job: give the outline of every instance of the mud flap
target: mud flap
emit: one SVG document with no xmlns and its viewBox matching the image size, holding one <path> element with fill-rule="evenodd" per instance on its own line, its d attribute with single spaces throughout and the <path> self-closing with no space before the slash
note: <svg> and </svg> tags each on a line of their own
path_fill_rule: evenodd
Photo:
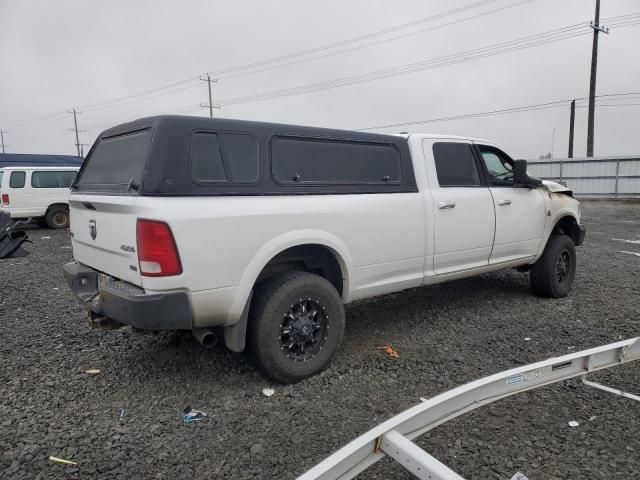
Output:
<svg viewBox="0 0 640 480">
<path fill-rule="evenodd" d="M 244 351 L 246 343 L 246 336 L 249 310 L 253 294 L 253 290 L 252 290 L 246 303 L 239 321 L 235 325 L 224 327 L 224 339 L 226 347 L 230 350 L 236 352 L 240 352 Z"/>
</svg>

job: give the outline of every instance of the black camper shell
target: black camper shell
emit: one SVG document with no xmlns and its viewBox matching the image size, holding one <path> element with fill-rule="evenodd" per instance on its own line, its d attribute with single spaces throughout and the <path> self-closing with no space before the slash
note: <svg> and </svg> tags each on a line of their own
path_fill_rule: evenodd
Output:
<svg viewBox="0 0 640 480">
<path fill-rule="evenodd" d="M 92 147 L 72 187 L 74 191 L 99 194 L 162 196 L 258 195 L 385 193 L 417 192 L 417 188 L 407 139 L 400 136 L 238 120 L 182 116 L 154 116 L 119 125 L 102 132 Z"/>
</svg>

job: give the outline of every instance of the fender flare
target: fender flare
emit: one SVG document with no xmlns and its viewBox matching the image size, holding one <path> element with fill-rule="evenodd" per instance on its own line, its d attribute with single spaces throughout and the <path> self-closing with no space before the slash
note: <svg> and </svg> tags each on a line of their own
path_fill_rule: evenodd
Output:
<svg viewBox="0 0 640 480">
<path fill-rule="evenodd" d="M 557 224 L 564 218 L 569 217 L 573 219 L 578 225 L 579 222 L 574 211 L 571 208 L 568 207 L 557 210 L 551 218 L 545 225 L 545 230 L 543 238 L 544 240 L 541 244 L 536 256 L 531 264 L 536 262 L 542 255 L 550 237 Z"/>
<path fill-rule="evenodd" d="M 333 252 L 342 270 L 343 282 L 343 301 L 348 301 L 350 294 L 350 286 L 349 279 L 353 277 L 353 259 L 343 242 L 336 236 L 324 231 L 307 229 L 288 232 L 272 239 L 264 245 L 253 257 L 245 269 L 236 290 L 234 299 L 228 315 L 224 332 L 225 344 L 230 350 L 239 352 L 244 350 L 249 309 L 255 283 L 265 266 L 278 254 L 292 247 L 314 244 L 324 246 Z"/>
</svg>

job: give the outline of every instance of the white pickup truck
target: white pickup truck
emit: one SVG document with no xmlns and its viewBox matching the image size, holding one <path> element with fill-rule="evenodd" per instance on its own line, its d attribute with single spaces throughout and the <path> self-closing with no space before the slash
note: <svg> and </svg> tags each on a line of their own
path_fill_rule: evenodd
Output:
<svg viewBox="0 0 640 480">
<path fill-rule="evenodd" d="M 245 350 L 245 338 L 264 374 L 280 382 L 295 382 L 323 370 L 345 334 L 344 303 L 392 292 L 508 268 L 529 271 L 533 292 L 547 297 L 567 296 L 576 272 L 575 246 L 582 244 L 585 232 L 580 222 L 580 206 L 566 187 L 527 176 L 525 160 L 512 160 L 498 145 L 482 140 L 448 136 L 415 134 L 389 135 L 233 120 L 159 115 L 120 125 L 103 132 L 94 144 L 73 186 L 70 198 L 71 232 L 75 262 L 65 265 L 65 275 L 73 291 L 87 305 L 93 325 L 107 327 L 127 325 L 140 330 L 190 330 L 205 345 L 213 339 L 212 327 L 223 327 L 226 346 L 235 352 Z"/>
</svg>

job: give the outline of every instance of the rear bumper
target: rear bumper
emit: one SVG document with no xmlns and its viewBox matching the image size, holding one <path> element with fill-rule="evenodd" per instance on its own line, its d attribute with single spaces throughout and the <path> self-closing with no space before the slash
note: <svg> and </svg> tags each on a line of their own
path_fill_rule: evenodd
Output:
<svg viewBox="0 0 640 480">
<path fill-rule="evenodd" d="M 86 306 L 94 313 L 141 330 L 191 330 L 193 315 L 188 295 L 184 292 L 177 292 L 158 294 L 146 294 L 143 289 L 114 279 L 78 262 L 71 262 L 64 265 L 64 272 L 65 278 L 71 289 Z"/>
</svg>

